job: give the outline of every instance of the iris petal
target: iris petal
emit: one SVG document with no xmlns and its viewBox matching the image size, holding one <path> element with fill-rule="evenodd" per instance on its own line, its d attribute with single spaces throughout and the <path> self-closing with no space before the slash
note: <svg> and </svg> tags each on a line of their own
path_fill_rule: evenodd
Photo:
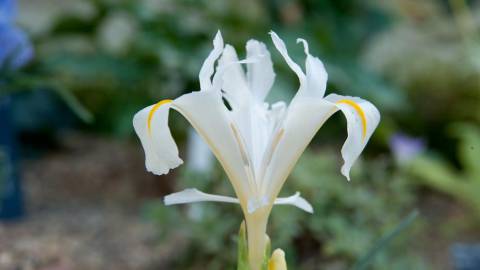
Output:
<svg viewBox="0 0 480 270">
<path fill-rule="evenodd" d="M 251 63 L 247 64 L 247 77 L 250 90 L 255 98 L 258 102 L 263 103 L 271 88 L 274 82 L 275 76 L 273 69 L 273 64 L 271 60 L 270 54 L 266 47 L 264 43 L 254 40 L 248 41 L 246 46 L 247 54 L 247 59 L 253 59 L 257 60 Z"/>
<path fill-rule="evenodd" d="M 211 89 L 212 85 L 211 78 L 214 72 L 214 66 L 215 62 L 222 53 L 224 44 L 223 43 L 223 39 L 221 35 L 220 31 L 218 31 L 215 37 L 213 43 L 214 47 L 204 62 L 201 69 L 199 73 L 200 89 L 203 90 L 207 90 Z"/>
<path fill-rule="evenodd" d="M 333 103 L 337 108 L 343 112 L 347 121 L 347 128 L 348 136 L 342 148 L 341 153 L 344 160 L 344 164 L 341 169 L 342 174 L 349 180 L 350 178 L 349 173 L 352 166 L 363 150 L 377 126 L 380 120 L 380 114 L 378 110 L 374 105 L 367 101 L 356 97 L 343 96 L 335 94 L 330 94 L 325 99 Z"/>
<path fill-rule="evenodd" d="M 219 195 L 205 193 L 194 188 L 191 188 L 170 194 L 164 197 L 164 202 L 167 206 L 179 204 L 183 204 L 201 202 L 214 202 L 235 203 L 239 203 L 238 199 L 234 197 Z M 296 207 L 309 213 L 313 213 L 313 209 L 310 203 L 308 203 L 305 199 L 301 197 L 299 192 L 297 192 L 293 195 L 288 197 L 282 198 L 277 198 L 274 203 L 276 205 L 291 205 Z"/>
<path fill-rule="evenodd" d="M 299 65 L 294 62 L 290 57 L 288 53 L 288 51 L 284 42 L 283 41 L 275 32 L 271 31 L 270 34 L 273 42 L 276 48 L 285 60 L 289 66 L 297 75 L 300 81 L 300 83 L 302 86 L 305 80 L 305 75 Z"/>
<path fill-rule="evenodd" d="M 184 162 L 179 158 L 177 146 L 170 132 L 168 125 L 168 119 L 171 103 L 165 103 L 159 107 L 158 102 L 155 110 L 155 105 L 153 105 L 145 108 L 136 114 L 133 119 L 134 128 L 141 142 L 145 152 L 145 163 L 148 171 L 158 175 L 167 174 L 169 170 L 177 167 Z M 150 113 L 155 111 L 154 116 Z"/>
</svg>

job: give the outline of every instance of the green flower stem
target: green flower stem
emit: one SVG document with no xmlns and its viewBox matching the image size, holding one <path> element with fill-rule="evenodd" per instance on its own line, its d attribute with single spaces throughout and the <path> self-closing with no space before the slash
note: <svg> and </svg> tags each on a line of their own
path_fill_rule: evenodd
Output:
<svg viewBox="0 0 480 270">
<path fill-rule="evenodd" d="M 244 220 L 241 224 L 238 236 L 238 241 L 237 245 L 238 251 L 237 266 L 237 270 L 247 270 L 249 269 L 248 262 L 248 252 L 246 235 L 245 222 Z"/>
</svg>

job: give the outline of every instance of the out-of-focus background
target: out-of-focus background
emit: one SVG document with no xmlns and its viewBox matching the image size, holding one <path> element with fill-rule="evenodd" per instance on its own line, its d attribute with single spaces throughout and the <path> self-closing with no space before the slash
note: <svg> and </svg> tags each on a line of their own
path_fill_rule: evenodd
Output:
<svg viewBox="0 0 480 270">
<path fill-rule="evenodd" d="M 145 171 L 143 149 L 133 132 L 132 117 L 136 111 L 161 99 L 172 98 L 199 88 L 197 79 L 199 68 L 211 49 L 211 41 L 218 28 L 243 56 L 245 43 L 250 37 L 264 41 L 271 50 L 277 78 L 268 100 L 290 99 L 296 92 L 298 81 L 274 49 L 267 33 L 272 28 L 284 39 L 294 59 L 304 62 L 303 48 L 295 43 L 297 36 L 308 40 L 311 52 L 323 60 L 329 75 L 328 91 L 362 97 L 373 102 L 381 111 L 382 121 L 362 156 L 353 168 L 351 183 L 342 178 L 340 149 L 346 137 L 345 122 L 341 114 L 330 119 L 317 135 L 289 178 L 282 194 L 288 195 L 297 190 L 312 203 L 316 213 L 310 215 L 291 207 L 274 207 L 268 230 L 274 246 L 285 249 L 290 269 L 347 270 L 414 209 L 420 211 L 418 218 L 378 252 L 367 269 L 480 269 L 480 1 L 454 0 L 403 0 L 381 1 L 342 0 L 195 1 L 155 0 L 0 0 L 0 269 L 82 270 L 87 269 L 235 269 L 236 235 L 242 216 L 238 206 L 208 203 L 167 207 L 160 201 L 164 195 L 190 186 L 209 192 L 232 195 L 233 191 L 220 167 L 178 114 L 172 114 L 170 124 L 187 164 L 160 178 Z"/>
</svg>

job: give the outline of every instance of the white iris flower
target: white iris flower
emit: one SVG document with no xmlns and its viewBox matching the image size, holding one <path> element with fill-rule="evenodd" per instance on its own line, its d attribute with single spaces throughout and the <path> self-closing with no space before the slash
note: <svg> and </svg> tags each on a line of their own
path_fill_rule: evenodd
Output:
<svg viewBox="0 0 480 270">
<path fill-rule="evenodd" d="M 303 44 L 306 56 L 305 71 L 290 58 L 284 43 L 274 32 L 270 33 L 273 43 L 288 65 L 297 75 L 300 83 L 298 91 L 289 104 L 281 101 L 270 105 L 264 100 L 273 85 L 275 76 L 270 55 L 265 44 L 255 40 L 248 41 L 246 45 L 246 60 L 239 61 L 235 49 L 229 45 L 225 46 L 219 31 L 213 41 L 214 48 L 205 61 L 199 73 L 200 90 L 183 95 L 174 100 L 163 100 L 138 112 L 133 119 L 134 128 L 145 150 L 147 170 L 158 175 L 164 174 L 183 163 L 178 154 L 178 149 L 168 127 L 168 117 L 170 109 L 174 109 L 186 118 L 208 145 L 224 169 L 236 193 L 236 198 L 203 193 L 195 189 L 189 189 L 166 196 L 165 201 L 166 205 L 206 201 L 214 201 L 240 204 L 246 220 L 249 257 L 252 270 L 259 269 L 264 255 L 266 225 L 273 204 L 289 204 L 294 205 L 308 212 L 313 212 L 311 205 L 297 194 L 287 198 L 277 198 L 281 188 L 298 159 L 318 130 L 333 113 L 340 111 L 346 116 L 348 136 L 341 150 L 344 163 L 340 172 L 349 180 L 349 170 L 364 148 L 380 120 L 380 113 L 371 103 L 360 98 L 333 94 L 324 97 L 328 76 L 322 63 L 318 58 L 310 55 L 307 42 L 301 38 L 296 41 Z"/>
</svg>

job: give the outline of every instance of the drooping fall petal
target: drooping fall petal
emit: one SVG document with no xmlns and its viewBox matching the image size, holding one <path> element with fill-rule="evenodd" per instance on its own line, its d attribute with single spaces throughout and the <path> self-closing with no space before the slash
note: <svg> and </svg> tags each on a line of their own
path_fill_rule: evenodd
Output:
<svg viewBox="0 0 480 270">
<path fill-rule="evenodd" d="M 139 137 L 145 153 L 145 164 L 148 171 L 158 175 L 166 174 L 171 169 L 175 168 L 184 162 L 179 158 L 177 146 L 170 132 L 168 121 L 169 112 L 172 100 L 164 100 L 154 105 L 148 106 L 136 114 L 133 119 L 133 125 L 138 137 Z"/>
<path fill-rule="evenodd" d="M 347 121 L 347 128 L 348 136 L 342 148 L 341 153 L 344 160 L 344 163 L 341 169 L 342 174 L 349 180 L 350 178 L 349 173 L 352 166 L 363 150 L 377 126 L 380 120 L 380 114 L 378 110 L 374 105 L 367 101 L 357 97 L 342 96 L 335 94 L 330 94 L 324 99 L 333 103 L 340 110 L 343 112 Z"/>
</svg>

